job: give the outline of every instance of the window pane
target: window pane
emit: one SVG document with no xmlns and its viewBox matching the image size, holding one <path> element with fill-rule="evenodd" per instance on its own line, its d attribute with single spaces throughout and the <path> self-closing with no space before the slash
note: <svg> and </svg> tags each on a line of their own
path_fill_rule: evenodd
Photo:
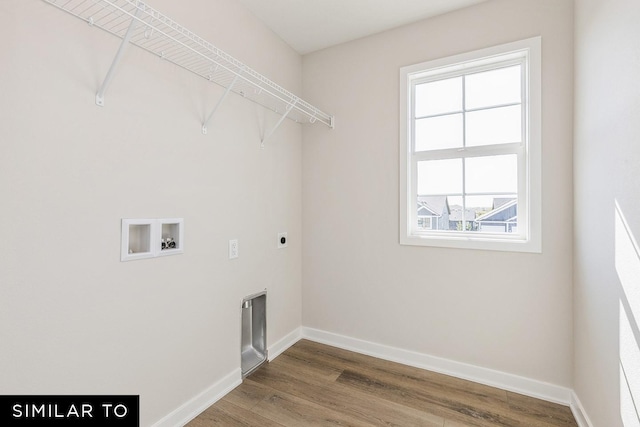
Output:
<svg viewBox="0 0 640 427">
<path fill-rule="evenodd" d="M 449 230 L 454 231 L 472 231 L 473 219 L 474 221 L 476 215 L 474 210 L 472 208 L 466 207 L 463 214 L 463 197 L 448 197 L 448 201 L 450 209 L 449 220 Z"/>
<path fill-rule="evenodd" d="M 447 201 L 449 205 L 451 210 L 453 210 L 457 208 L 461 208 L 463 204 L 463 197 L 461 196 L 447 196 Z"/>
<path fill-rule="evenodd" d="M 476 213 L 471 230 L 486 233 L 516 233 L 518 224 L 517 221 L 517 196 L 515 195 L 479 196 L 470 196 L 466 197 L 467 205 L 471 207 Z"/>
<path fill-rule="evenodd" d="M 521 102 L 521 66 L 516 66 L 467 75 L 465 79 L 465 104 L 466 109 L 474 109 Z"/>
<path fill-rule="evenodd" d="M 467 113 L 466 118 L 466 146 L 476 146 L 518 142 L 522 142 L 522 129 L 521 106 L 511 106 L 477 111 Z"/>
<path fill-rule="evenodd" d="M 462 77 L 455 78 L 420 84 L 415 86 L 415 117 L 421 117 L 460 111 L 462 110 Z"/>
<path fill-rule="evenodd" d="M 499 156 L 491 156 L 467 158 L 465 162 L 465 186 L 467 194 L 472 193 L 482 193 L 489 194 L 497 192 L 500 193 L 517 193 L 518 186 L 517 161 L 517 155 L 501 155 Z"/>
<path fill-rule="evenodd" d="M 417 163 L 417 195 L 435 195 L 458 194 L 462 193 L 462 159 L 423 161 Z"/>
<path fill-rule="evenodd" d="M 462 114 L 449 115 L 420 119 L 415 121 L 415 151 L 420 151 L 461 147 L 463 146 L 463 127 Z"/>
</svg>

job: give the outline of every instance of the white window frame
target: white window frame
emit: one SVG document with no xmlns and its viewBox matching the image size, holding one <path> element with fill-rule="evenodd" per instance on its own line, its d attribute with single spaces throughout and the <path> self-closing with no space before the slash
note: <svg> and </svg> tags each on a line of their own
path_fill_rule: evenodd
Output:
<svg viewBox="0 0 640 427">
<path fill-rule="evenodd" d="M 407 245 L 540 253 L 542 248 L 541 235 L 542 229 L 541 222 L 541 37 L 536 37 L 400 68 L 400 244 Z M 517 235 L 469 232 L 417 230 L 417 175 L 417 161 L 450 158 L 450 154 L 443 154 L 445 150 L 426 152 L 414 152 L 413 147 L 413 89 L 417 82 L 422 83 L 450 76 L 455 76 L 506 65 L 512 63 L 522 63 L 524 88 L 522 101 L 523 119 L 523 143 L 463 148 L 455 158 L 472 157 L 480 155 L 518 154 L 518 231 Z"/>
</svg>

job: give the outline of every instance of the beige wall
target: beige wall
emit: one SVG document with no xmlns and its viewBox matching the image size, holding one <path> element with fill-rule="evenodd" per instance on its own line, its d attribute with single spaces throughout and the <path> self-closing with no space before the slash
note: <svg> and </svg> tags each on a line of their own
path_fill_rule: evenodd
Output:
<svg viewBox="0 0 640 427">
<path fill-rule="evenodd" d="M 576 0 L 575 106 L 575 210 L 578 214 L 575 219 L 575 346 L 574 388 L 594 426 L 639 426 L 640 382 L 640 262 L 637 243 L 640 239 L 640 176 L 638 172 L 640 161 L 640 86 L 637 79 L 640 74 L 640 55 L 638 45 L 640 38 L 640 4 L 635 0 Z M 629 401 L 635 398 L 636 408 Z"/>
<path fill-rule="evenodd" d="M 307 55 L 303 58 L 304 96 L 336 114 L 336 128 L 328 134 L 315 127 L 303 129 L 303 326 L 501 371 L 566 387 L 571 387 L 572 347 L 572 110 L 573 3 L 565 0 L 497 0 Z M 543 53 L 543 254 L 528 254 L 401 246 L 399 242 L 398 135 L 399 67 L 530 37 L 542 35 Z"/>
<path fill-rule="evenodd" d="M 0 95 L 0 238 L 0 394 L 141 394 L 142 425 L 150 425 L 239 367 L 239 301 L 245 295 L 269 288 L 269 345 L 302 325 L 574 388 L 594 426 L 628 426 L 637 414 L 628 401 L 639 400 L 634 372 L 639 372 L 640 262 L 634 242 L 640 239 L 638 187 L 640 93 L 636 82 L 640 64 L 637 47 L 640 6 L 633 0 L 575 0 L 575 103 L 573 84 L 573 2 L 569 0 L 498 0 L 311 54 L 302 59 L 234 0 L 191 0 L 188 8 L 168 0 L 155 0 L 152 5 L 279 83 L 337 116 L 333 132 L 317 125 L 303 129 L 287 120 L 264 151 L 259 149 L 259 122 L 275 123 L 278 117 L 232 95 L 215 116 L 207 136 L 200 135 L 201 122 L 223 90 L 134 48 L 128 51 L 108 92 L 104 109 L 94 106 L 94 95 L 113 59 L 119 41 L 40 1 L 0 1 Z M 399 246 L 398 241 L 398 69 L 402 66 L 538 35 L 543 39 L 543 253 L 539 255 Z M 120 219 L 124 217 L 185 217 L 186 253 L 180 256 L 120 263 Z M 240 259 L 227 260 L 228 239 L 240 239 Z M 275 250 L 277 231 L 289 231 L 289 248 Z"/>
<path fill-rule="evenodd" d="M 97 107 L 93 100 L 119 45 L 119 40 L 39 0 L 2 0 L 0 8 L 0 224 L 0 394 L 141 394 L 141 425 L 150 425 L 239 367 L 241 297 L 268 288 L 268 336 L 269 346 L 301 325 L 301 127 L 288 120 L 261 151 L 258 123 L 274 124 L 279 117 L 238 96 L 230 96 L 213 119 L 207 136 L 201 134 L 202 119 L 214 106 L 223 89 L 135 48 L 128 50 L 106 95 L 106 107 Z M 301 58 L 234 0 L 153 1 L 153 6 L 293 92 L 301 92 Z M 186 250 L 183 255 L 120 263 L 120 218 L 184 217 Z M 240 258 L 228 261 L 228 239 L 239 238 Z M 289 248 L 276 250 L 278 231 L 289 231 Z"/>
</svg>

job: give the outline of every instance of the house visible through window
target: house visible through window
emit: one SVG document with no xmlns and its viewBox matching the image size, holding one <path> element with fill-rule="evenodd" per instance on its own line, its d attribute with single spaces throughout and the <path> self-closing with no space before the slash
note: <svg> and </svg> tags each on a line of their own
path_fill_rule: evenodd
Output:
<svg viewBox="0 0 640 427">
<path fill-rule="evenodd" d="M 401 69 L 402 113 L 401 158 L 401 243 L 406 244 L 540 252 L 540 39 L 535 38 Z"/>
</svg>

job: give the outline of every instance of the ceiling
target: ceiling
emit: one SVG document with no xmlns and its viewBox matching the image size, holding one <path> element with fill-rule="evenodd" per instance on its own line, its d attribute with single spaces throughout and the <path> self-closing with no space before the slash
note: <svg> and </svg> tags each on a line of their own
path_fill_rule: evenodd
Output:
<svg viewBox="0 0 640 427">
<path fill-rule="evenodd" d="M 298 52 L 304 54 L 390 29 L 399 26 L 476 4 L 487 0 L 240 0 L 259 18 L 286 42 Z"/>
</svg>

